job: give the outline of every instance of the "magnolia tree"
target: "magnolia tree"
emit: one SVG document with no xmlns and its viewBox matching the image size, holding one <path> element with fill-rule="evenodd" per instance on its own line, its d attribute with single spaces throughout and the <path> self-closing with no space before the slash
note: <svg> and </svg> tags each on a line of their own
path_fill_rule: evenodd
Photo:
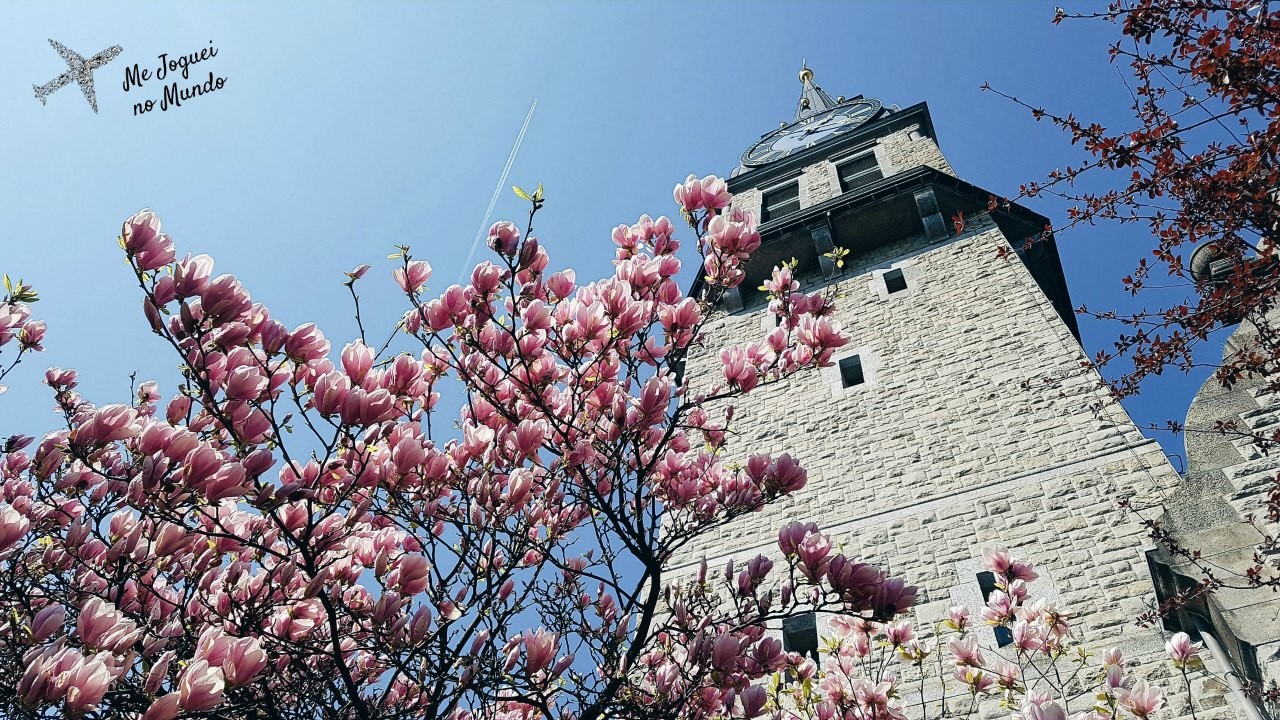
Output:
<svg viewBox="0 0 1280 720">
<path fill-rule="evenodd" d="M 128 403 L 95 405 L 78 394 L 76 372 L 50 368 L 46 373 L 63 425 L 39 439 L 14 434 L 0 446 L 0 714 L 14 718 L 443 718 L 449 720 L 557 718 L 901 717 L 893 673 L 867 665 L 865 650 L 879 637 L 920 667 L 930 652 L 893 621 L 911 606 L 916 589 L 840 552 L 814 525 L 789 525 L 779 535 L 780 568 L 766 558 L 681 580 L 664 576 L 664 563 L 695 537 L 805 485 L 806 474 L 789 455 L 723 458 L 733 412 L 721 401 L 825 363 L 846 338 L 831 322 L 828 298 L 802 294 L 785 266 L 767 284 L 780 322 L 757 342 L 720 350 L 724 381 L 695 395 L 679 374 L 720 294 L 742 281 L 744 264 L 761 242 L 752 217 L 731 209 L 723 180 L 691 178 L 674 191 L 702 259 L 705 290 L 690 298 L 679 289 L 676 229 L 665 217 L 616 228 L 613 276 L 580 286 L 571 269 L 556 270 L 531 231 L 543 192 L 533 193 L 527 229 L 500 221 L 488 233 L 495 258 L 476 267 L 468 284 L 428 295 L 431 267 L 402 248 L 393 274 L 409 309 L 385 341 L 352 340 L 337 354 L 316 324 L 286 328 L 232 275 L 214 276 L 208 255 L 178 257 L 155 214 L 145 210 L 125 221 L 120 242 L 140 290 L 145 321 L 182 363 L 182 381 L 171 394 L 146 381 Z M 1025 601 L 1026 567 L 994 553 L 1008 599 L 993 621 L 1011 624 L 1026 656 L 1060 652 L 1066 615 Z M 1006 664 L 989 665 L 968 641 L 963 611 L 953 615 L 955 677 L 975 698 L 1001 688 L 1025 716 L 1058 708 L 1045 695 L 1016 695 L 1025 685 Z M 845 617 L 821 667 L 783 647 L 765 628 L 801 607 Z M 0 343 L 16 362 L 40 349 L 44 326 L 28 317 L 33 290 L 11 283 L 0 313 Z M 1145 718 L 1159 703 L 1144 685 L 1106 678 L 1120 708 Z M 438 406 L 443 382 L 457 383 L 464 399 L 456 415 Z M 346 277 L 360 319 L 356 284 L 370 268 L 361 265 Z"/>
<path fill-rule="evenodd" d="M 476 267 L 468 284 L 427 295 L 431 267 L 402 248 L 394 275 L 409 309 L 385 343 L 354 339 L 337 354 L 315 323 L 287 329 L 232 275 L 214 276 L 208 255 L 179 257 L 155 214 L 144 210 L 124 222 L 120 242 L 141 293 L 145 321 L 182 362 L 182 382 L 167 399 L 155 382 L 142 383 L 129 403 L 95 405 L 78 394 L 76 372 L 51 368 L 46 374 L 65 426 L 37 440 L 16 434 L 4 443 L 0 498 L 0 714 L 10 717 L 440 718 L 705 716 L 728 711 L 736 695 L 786 657 L 761 629 L 802 600 L 793 586 L 769 581 L 770 563 L 762 558 L 743 569 L 741 592 L 689 614 L 659 610 L 690 601 L 666 584 L 662 564 L 694 537 L 804 485 L 806 474 L 789 456 L 753 455 L 738 467 L 720 457 L 733 411 L 714 418 L 704 406 L 822 364 L 844 341 L 822 296 L 800 294 L 784 268 L 773 279 L 779 326 L 757 342 L 721 351 L 726 379 L 707 395 L 693 396 L 678 374 L 718 296 L 741 281 L 744 263 L 761 242 L 751 217 L 732 210 L 724 180 L 691 178 L 674 191 L 701 255 L 706 290 L 689 298 L 679 288 L 676 228 L 666 217 L 617 228 L 613 276 L 580 286 L 571 269 L 556 270 L 531 230 L 543 193 L 532 194 L 528 229 L 497 222 L 488 235 L 495 258 Z M 909 606 L 914 590 L 826 547 L 822 558 L 844 573 L 803 575 L 805 603 L 885 620 Z M 2 305 L 0 342 L 18 340 L 18 358 L 39 348 L 43 327 L 27 318 L 31 290 L 20 284 Z M 458 382 L 466 398 L 456 415 L 437 406 L 445 378 Z M 363 265 L 347 275 L 359 313 L 355 285 L 369 268 Z"/>
</svg>

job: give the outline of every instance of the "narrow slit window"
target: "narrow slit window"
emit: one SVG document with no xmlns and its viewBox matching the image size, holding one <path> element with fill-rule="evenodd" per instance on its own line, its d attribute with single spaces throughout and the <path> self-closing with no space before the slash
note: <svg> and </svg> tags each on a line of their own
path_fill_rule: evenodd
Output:
<svg viewBox="0 0 1280 720">
<path fill-rule="evenodd" d="M 907 289 L 907 283 L 902 269 L 891 269 L 884 274 L 884 280 L 888 294 L 893 294 Z"/>
<path fill-rule="evenodd" d="M 978 573 L 977 578 L 982 595 L 984 603 L 989 601 L 990 596 L 996 589 L 995 574 L 989 571 Z M 1013 642 L 1013 637 L 1010 628 L 1003 626 L 995 626 L 993 629 L 996 640 L 999 647 L 1005 647 Z"/>
<path fill-rule="evenodd" d="M 798 615 L 783 618 L 783 642 L 784 650 L 810 656 L 816 662 L 820 662 L 818 635 L 816 625 L 816 613 L 809 612 Z"/>
<path fill-rule="evenodd" d="M 764 194 L 762 201 L 762 221 L 773 220 L 799 210 L 800 206 L 798 194 L 798 183 L 794 183 L 784 187 Z"/>
<path fill-rule="evenodd" d="M 865 383 L 865 375 L 859 354 L 840 359 L 838 364 L 842 381 L 842 387 L 847 388 Z"/>
<path fill-rule="evenodd" d="M 847 192 L 870 184 L 884 177 L 873 153 L 865 153 L 854 158 L 848 162 L 838 166 L 837 171 L 842 192 Z"/>
</svg>

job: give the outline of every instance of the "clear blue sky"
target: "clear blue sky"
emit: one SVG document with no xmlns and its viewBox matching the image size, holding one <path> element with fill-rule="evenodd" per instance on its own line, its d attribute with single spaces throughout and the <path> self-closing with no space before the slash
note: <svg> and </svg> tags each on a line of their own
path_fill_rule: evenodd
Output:
<svg viewBox="0 0 1280 720">
<path fill-rule="evenodd" d="M 539 106 L 509 180 L 530 186 L 543 182 L 550 197 L 537 231 L 556 263 L 574 266 L 584 278 L 608 271 L 610 229 L 643 213 L 674 214 L 670 187 L 690 172 L 728 175 L 743 149 L 793 111 L 798 89 L 795 74 L 803 57 L 831 95 L 865 95 L 903 106 L 928 101 L 944 152 L 961 176 L 995 193 L 1015 194 L 1019 184 L 1079 158 L 1057 131 L 978 87 L 984 80 L 1011 93 L 1108 122 L 1123 120 L 1128 96 L 1105 51 L 1118 29 L 1103 22 L 1052 26 L 1053 2 L 965 2 L 377 4 L 5 3 L 0 11 L 0 201 L 6 229 L 0 239 L 0 269 L 36 285 L 44 298 L 34 308 L 50 324 L 46 353 L 9 380 L 0 432 L 44 432 L 56 419 L 39 371 L 48 366 L 79 367 L 85 396 L 100 403 L 124 400 L 129 372 L 171 381 L 176 360 L 149 333 L 115 239 L 121 220 L 145 205 L 157 210 L 182 252 L 208 252 L 217 259 L 216 272 L 233 272 L 288 325 L 316 319 L 339 348 L 354 331 L 340 273 L 366 261 L 376 265 L 364 286 L 372 323 L 390 327 L 403 308 L 389 291 L 387 254 L 393 244 L 408 244 L 435 265 L 435 289 L 456 279 L 524 114 L 534 97 Z M 1118 280 L 1151 245 L 1140 229 L 1099 228 L 1068 232 L 1058 238 L 1074 303 L 1098 307 L 1130 307 Z M 125 94 L 121 86 L 127 66 L 155 67 L 159 55 L 199 52 L 212 42 L 219 54 L 191 68 L 192 82 L 225 76 L 225 88 L 167 111 L 133 117 L 132 103 L 160 97 L 162 82 L 153 80 Z M 86 57 L 117 43 L 125 52 L 95 75 L 100 114 L 94 115 L 75 86 L 57 91 L 42 108 L 31 90 L 66 69 L 46 40 L 53 37 Z M 1164 377 L 1127 406 L 1140 423 L 1181 417 L 1203 374 Z M 1090 354 L 1112 341 L 1118 328 L 1084 322 L 1085 345 Z M 495 218 L 523 212 L 521 201 L 504 191 Z M 1049 200 L 1029 205 L 1061 224 L 1064 209 Z M 1181 452 L 1181 440 L 1161 437 L 1171 451 Z"/>
</svg>

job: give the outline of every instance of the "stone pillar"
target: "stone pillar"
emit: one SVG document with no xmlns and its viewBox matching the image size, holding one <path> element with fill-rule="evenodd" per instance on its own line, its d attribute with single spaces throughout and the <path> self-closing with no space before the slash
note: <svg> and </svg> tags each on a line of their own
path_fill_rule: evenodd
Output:
<svg viewBox="0 0 1280 720">
<path fill-rule="evenodd" d="M 722 308 L 727 312 L 731 313 L 741 311 L 744 307 L 744 301 L 740 286 L 736 286 L 725 291 L 721 303 Z"/>
<path fill-rule="evenodd" d="M 937 242 L 949 237 L 945 218 L 941 214 L 933 188 L 930 186 L 914 192 L 914 196 L 918 211 L 927 237 L 930 242 Z"/>
<path fill-rule="evenodd" d="M 821 270 L 824 277 L 833 277 L 836 273 L 836 266 L 833 259 L 827 255 L 835 249 L 829 224 L 825 223 L 821 226 L 810 230 L 811 239 L 819 259 Z"/>
</svg>

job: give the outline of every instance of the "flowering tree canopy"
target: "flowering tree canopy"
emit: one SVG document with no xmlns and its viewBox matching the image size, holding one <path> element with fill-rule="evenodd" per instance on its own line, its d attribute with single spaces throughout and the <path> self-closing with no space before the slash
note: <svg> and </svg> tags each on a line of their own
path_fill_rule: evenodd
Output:
<svg viewBox="0 0 1280 720">
<path fill-rule="evenodd" d="M 1227 357 L 1216 377 L 1227 387 L 1243 377 L 1270 377 L 1273 389 L 1280 389 L 1280 344 L 1268 313 L 1274 307 L 1280 267 L 1275 261 L 1275 238 L 1280 222 L 1280 9 L 1252 0 L 1118 0 L 1097 12 L 1069 13 L 1059 8 L 1054 21 L 1100 19 L 1118 24 L 1123 37 L 1110 47 L 1111 60 L 1129 65 L 1133 122 L 1126 128 L 1110 128 L 1068 112 L 1054 112 L 1012 97 L 1038 120 L 1047 119 L 1064 130 L 1090 156 L 1084 162 L 1051 172 L 1045 181 L 1022 185 L 1020 196 L 1055 195 L 1071 201 L 1067 227 L 1109 221 L 1148 226 L 1156 246 L 1122 282 L 1135 295 L 1161 276 L 1181 279 L 1195 297 L 1179 304 L 1129 315 L 1081 310 L 1089 316 L 1118 320 L 1128 327 L 1112 349 L 1096 354 L 1099 365 L 1127 356 L 1134 364 L 1112 387 L 1120 397 L 1138 392 L 1140 381 L 1169 367 L 1192 368 L 1192 350 L 1216 328 L 1241 322 L 1253 323 L 1264 338 L 1263 351 Z M 1076 183 L 1085 180 L 1105 181 L 1110 187 L 1099 191 L 1076 190 Z M 1190 251 L 1206 245 L 1212 246 L 1193 263 Z"/>
<path fill-rule="evenodd" d="M 1121 36 L 1110 48 L 1111 61 L 1127 66 L 1132 121 L 1112 128 L 1066 109 L 1051 109 L 994 91 L 1026 108 L 1036 120 L 1050 120 L 1086 151 L 1086 158 L 1021 187 L 1019 197 L 1054 195 L 1070 203 L 1066 227 L 1111 222 L 1147 227 L 1152 241 L 1122 283 L 1135 297 L 1158 293 L 1154 308 L 1130 313 L 1081 307 L 1078 312 L 1093 318 L 1118 322 L 1123 327 L 1111 348 L 1096 353 L 1093 365 L 1127 363 L 1110 387 L 1117 399 L 1138 393 L 1144 380 L 1174 367 L 1187 371 L 1206 362 L 1216 365 L 1215 378 L 1226 389 L 1248 379 L 1262 392 L 1280 393 L 1280 316 L 1276 302 L 1280 278 L 1280 190 L 1280 7 L 1254 0 L 1114 0 L 1106 8 L 1075 12 L 1058 9 L 1053 22 L 1095 20 L 1117 24 Z M 1156 519 L 1144 518 L 1153 539 L 1204 575 L 1200 585 L 1172 599 L 1160 612 L 1173 610 L 1198 595 L 1223 587 L 1280 589 L 1274 556 L 1280 542 L 1273 525 L 1280 520 L 1280 478 L 1278 474 L 1261 495 L 1261 511 L 1245 518 L 1259 533 L 1252 563 L 1234 572 L 1204 561 L 1199 547 L 1188 547 Z M 1280 444 L 1280 429 L 1256 430 L 1231 418 L 1206 427 L 1186 427 L 1180 419 L 1170 419 L 1162 428 L 1176 432 L 1220 433 L 1253 443 L 1264 454 Z M 1257 339 L 1229 349 L 1220 361 L 1196 352 L 1215 330 L 1240 323 Z M 1005 201 L 992 198 L 993 208 Z"/>
<path fill-rule="evenodd" d="M 721 350 L 725 378 L 707 395 L 693 396 L 679 373 L 719 295 L 742 280 L 742 265 L 761 242 L 752 217 L 731 209 L 723 180 L 691 177 L 674 191 L 702 259 L 703 291 L 688 298 L 677 284 L 677 227 L 665 217 L 616 228 L 613 276 L 580 285 L 571 269 L 554 269 L 531 224 L 544 199 L 534 192 L 527 229 L 500 221 L 488 233 L 494 259 L 475 267 L 469 283 L 429 295 L 430 265 L 402 247 L 393 276 L 410 308 L 384 343 L 358 337 L 337 353 L 316 323 L 286 328 L 232 275 L 215 275 L 209 255 L 179 256 L 156 215 L 145 209 L 124 222 L 120 243 L 140 289 L 144 320 L 182 363 L 182 382 L 168 398 L 156 382 L 142 382 L 129 402 L 97 405 L 78 395 L 74 370 L 46 371 L 64 426 L 38 439 L 14 434 L 0 448 L 0 713 L 8 717 L 175 718 L 501 718 L 705 717 L 730 713 L 739 692 L 789 660 L 763 626 L 802 603 L 884 621 L 910 606 L 914 589 L 840 553 L 814 528 L 783 534 L 791 566 L 777 577 L 764 557 L 729 573 L 734 593 L 709 593 L 706 582 L 671 583 L 663 562 L 694 537 L 804 485 L 806 472 L 789 456 L 746 455 L 739 466 L 722 457 L 733 410 L 713 418 L 704 405 L 827 363 L 845 338 L 829 320 L 829 300 L 800 292 L 784 267 L 771 283 L 780 324 L 757 342 Z M 18 357 L 40 349 L 44 327 L 28 317 L 34 293 L 19 282 L 0 307 L 0 346 L 17 341 Z M 455 415 L 438 406 L 443 382 L 457 382 L 465 401 Z M 360 317 L 355 285 L 370 268 L 362 265 L 346 275 Z"/>
</svg>

